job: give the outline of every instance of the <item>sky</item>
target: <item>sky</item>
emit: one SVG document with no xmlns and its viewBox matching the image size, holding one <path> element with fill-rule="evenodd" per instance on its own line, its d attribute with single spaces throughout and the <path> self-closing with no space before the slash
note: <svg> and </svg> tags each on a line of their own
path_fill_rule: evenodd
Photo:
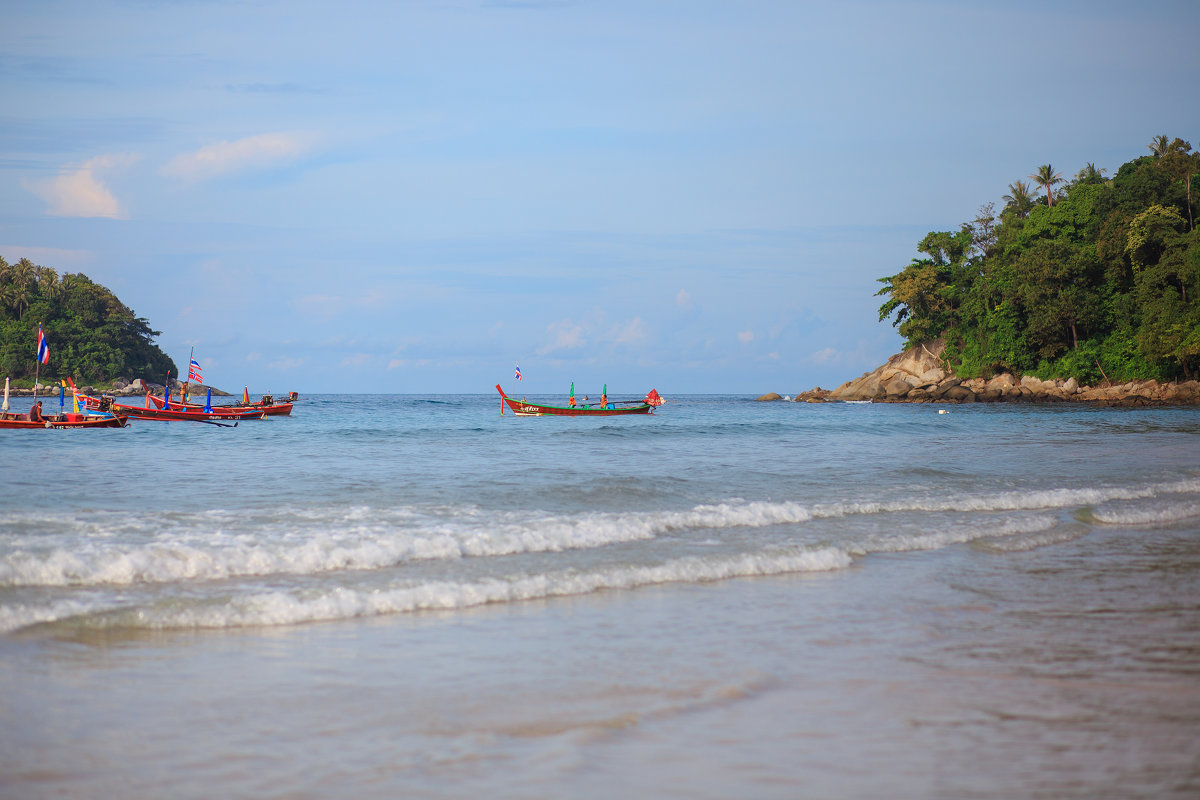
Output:
<svg viewBox="0 0 1200 800">
<path fill-rule="evenodd" d="M 1046 162 L 1070 178 L 1089 161 L 1112 174 L 1161 133 L 1200 144 L 1200 2 L 823 2 L 740 0 L 397 0 L 393 2 L 277 0 L 7 0 L 0 8 L 0 256 L 87 276 L 110 289 L 160 334 L 155 341 L 184 369 L 193 349 L 210 385 L 254 392 L 483 393 L 498 383 L 523 394 L 610 391 L 610 395 L 795 392 L 838 385 L 873 369 L 903 347 L 892 323 L 878 320 L 878 279 L 904 269 L 926 231 L 956 229 Z"/>
</svg>

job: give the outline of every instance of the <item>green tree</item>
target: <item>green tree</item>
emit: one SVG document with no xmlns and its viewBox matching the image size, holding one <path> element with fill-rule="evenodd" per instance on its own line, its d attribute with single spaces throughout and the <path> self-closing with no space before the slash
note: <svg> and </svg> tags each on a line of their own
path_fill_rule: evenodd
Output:
<svg viewBox="0 0 1200 800">
<path fill-rule="evenodd" d="M 1088 162 L 1077 174 L 1075 180 L 1078 183 L 1086 184 L 1103 183 L 1104 179 L 1103 174 L 1108 171 L 1105 169 L 1097 169 L 1093 162 Z"/>
<path fill-rule="evenodd" d="M 1166 154 L 1169 144 L 1169 139 L 1164 133 L 1153 138 L 1147 147 L 1156 159 L 1161 157 Z"/>
<path fill-rule="evenodd" d="M 1192 208 L 1191 190 L 1193 177 L 1200 172 L 1200 153 L 1191 152 L 1192 148 L 1189 142 L 1176 138 L 1168 146 L 1165 153 L 1161 156 L 1160 161 L 1161 166 L 1173 179 L 1181 181 L 1185 186 L 1189 229 L 1195 228 Z"/>
<path fill-rule="evenodd" d="M 1018 180 L 1009 185 L 1009 193 L 1001 197 L 1006 203 L 1005 210 L 1011 210 L 1018 219 L 1025 219 L 1035 203 L 1029 185 L 1023 181 Z"/>
<path fill-rule="evenodd" d="M 88 380 L 106 380 L 120 376 L 161 381 L 167 371 L 175 372 L 175 364 L 152 341 L 160 333 L 152 330 L 146 320 L 138 317 L 106 288 L 79 274 L 65 274 L 60 277 L 54 269 L 36 265 L 25 258 L 12 265 L 0 257 L 0 369 L 14 377 L 32 377 L 34 373 L 34 340 L 38 322 L 43 322 L 46 334 L 52 343 L 51 363 L 39 369 L 44 377 L 72 376 Z"/>
<path fill-rule="evenodd" d="M 1047 164 L 1039 167 L 1037 171 L 1029 177 L 1042 187 L 1046 193 L 1047 205 L 1050 206 L 1054 204 L 1054 199 L 1052 190 L 1053 186 L 1063 182 L 1061 174 L 1054 171 L 1052 165 Z"/>
</svg>

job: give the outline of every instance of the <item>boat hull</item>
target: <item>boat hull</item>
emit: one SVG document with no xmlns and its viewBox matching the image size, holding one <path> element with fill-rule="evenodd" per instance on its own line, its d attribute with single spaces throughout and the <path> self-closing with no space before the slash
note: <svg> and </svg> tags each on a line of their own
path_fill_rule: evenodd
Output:
<svg viewBox="0 0 1200 800">
<path fill-rule="evenodd" d="M 257 420 L 265 418 L 265 414 L 260 410 L 225 413 L 211 413 L 202 411 L 147 408 L 114 404 L 113 408 L 116 413 L 128 415 L 132 419 L 139 419 L 163 421 L 198 421 L 203 422 L 216 421 L 220 422 L 244 420 Z"/>
<path fill-rule="evenodd" d="M 232 409 L 226 406 L 220 411 L 207 412 L 192 408 L 167 409 L 111 403 L 108 407 L 115 413 L 139 420 L 216 422 L 263 419 L 265 415 L 261 409 Z M 104 409 L 100 398 L 89 396 L 84 398 L 89 408 Z"/>
<path fill-rule="evenodd" d="M 290 415 L 293 405 L 290 401 L 283 403 L 273 403 L 269 405 L 258 404 L 242 405 L 238 404 L 232 405 L 215 405 L 211 406 L 213 414 L 233 414 L 251 412 L 261 412 L 267 416 L 283 416 Z M 185 410 L 203 411 L 204 405 L 192 403 L 179 403 L 172 401 L 172 408 L 181 407 Z M 163 404 L 163 399 L 153 394 L 150 398 L 152 404 L 161 409 Z"/>
<path fill-rule="evenodd" d="M 38 421 L 29 421 L 28 415 L 6 414 L 0 415 L 0 429 L 63 429 L 86 428 L 118 428 L 127 426 L 127 416 L 120 414 L 111 414 L 103 416 L 84 414 L 47 415 Z"/>
<path fill-rule="evenodd" d="M 499 385 L 496 385 L 502 400 L 514 414 L 524 416 L 576 416 L 593 417 L 652 413 L 652 406 L 645 402 L 632 405 L 616 405 L 611 403 L 602 408 L 598 406 L 586 406 L 564 407 L 531 403 L 521 400 L 516 400 L 507 396 Z"/>
</svg>

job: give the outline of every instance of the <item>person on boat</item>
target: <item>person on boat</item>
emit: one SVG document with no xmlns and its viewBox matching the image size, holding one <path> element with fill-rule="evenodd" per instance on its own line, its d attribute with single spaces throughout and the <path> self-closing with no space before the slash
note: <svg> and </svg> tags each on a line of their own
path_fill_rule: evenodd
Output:
<svg viewBox="0 0 1200 800">
<path fill-rule="evenodd" d="M 607 398 L 606 394 L 602 394 L 600 402 L 600 409 L 604 409 L 608 407 Z"/>
<path fill-rule="evenodd" d="M 43 421 L 42 410 L 42 405 L 41 401 L 36 401 L 31 407 L 29 414 L 29 420 L 32 422 L 39 422 Z"/>
</svg>

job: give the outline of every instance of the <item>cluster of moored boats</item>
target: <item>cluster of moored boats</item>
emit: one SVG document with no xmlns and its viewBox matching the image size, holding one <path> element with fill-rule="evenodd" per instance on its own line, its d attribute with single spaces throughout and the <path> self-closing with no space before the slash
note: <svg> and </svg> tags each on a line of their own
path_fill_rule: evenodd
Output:
<svg viewBox="0 0 1200 800">
<path fill-rule="evenodd" d="M 146 393 L 144 405 L 121 403 L 109 395 L 94 396 L 77 392 L 72 385 L 74 411 L 65 411 L 60 396 L 60 412 L 55 414 L 43 414 L 41 402 L 35 397 L 29 413 L 9 412 L 8 382 L 6 378 L 4 401 L 0 417 L 0 429 L 61 429 L 125 427 L 130 420 L 193 421 L 231 427 L 243 420 L 260 420 L 268 416 L 289 415 L 298 396 L 291 391 L 285 400 L 279 401 L 267 393 L 257 402 L 252 403 L 246 390 L 240 401 L 227 405 L 212 405 L 210 389 L 204 404 L 191 403 L 185 386 L 178 399 L 173 399 L 168 390 L 162 398 Z"/>
</svg>

